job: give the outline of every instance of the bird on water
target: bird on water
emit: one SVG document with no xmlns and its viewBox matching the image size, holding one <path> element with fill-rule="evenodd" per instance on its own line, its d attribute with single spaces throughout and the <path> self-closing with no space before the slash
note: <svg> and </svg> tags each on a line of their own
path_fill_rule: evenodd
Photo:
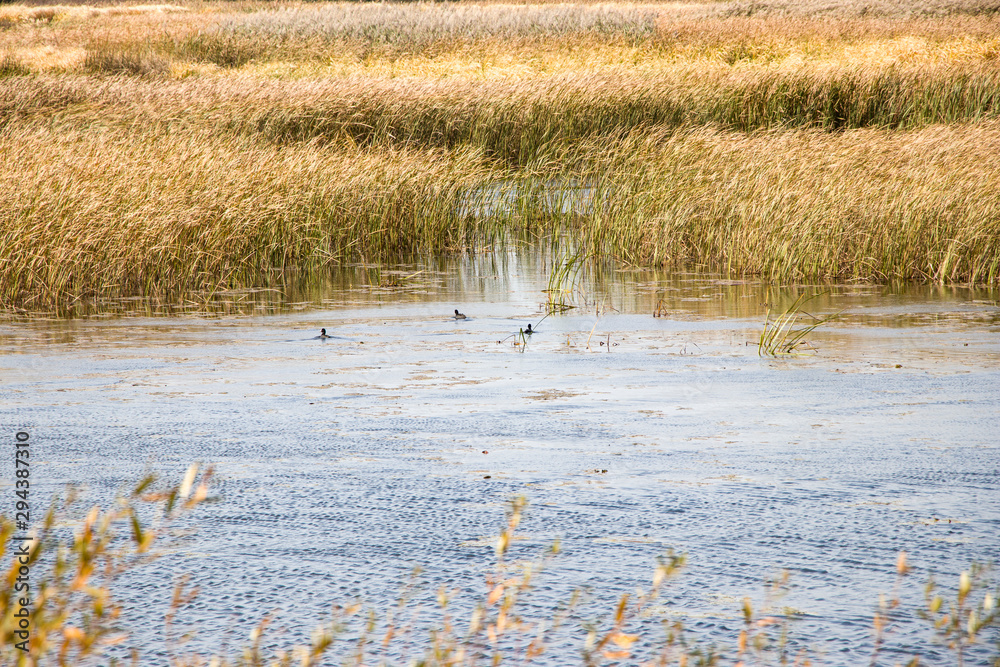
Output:
<svg viewBox="0 0 1000 667">
<path fill-rule="evenodd" d="M 467 319 L 467 316 L 461 313 L 456 309 L 454 311 L 454 319 L 458 320 L 462 320 Z"/>
<path fill-rule="evenodd" d="M 322 328 L 319 336 L 315 338 L 322 339 L 327 339 L 332 337 L 327 334 L 327 333 L 325 328 Z"/>
<path fill-rule="evenodd" d="M 532 328 L 532 324 L 529 323 L 526 330 L 524 330 L 524 333 L 528 335 L 533 334 L 534 332 Z"/>
</svg>

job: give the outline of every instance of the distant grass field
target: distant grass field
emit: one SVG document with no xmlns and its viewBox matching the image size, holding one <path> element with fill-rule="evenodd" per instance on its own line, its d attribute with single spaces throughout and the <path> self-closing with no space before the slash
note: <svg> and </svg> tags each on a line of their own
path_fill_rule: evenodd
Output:
<svg viewBox="0 0 1000 667">
<path fill-rule="evenodd" d="M 272 284 L 291 272 L 316 271 L 353 258 L 385 263 L 410 252 L 457 252 L 481 240 L 574 227 L 588 250 L 636 265 L 697 265 L 776 280 L 905 280 L 990 284 L 1000 283 L 1000 65 L 1000 1 L 772 2 L 591 4 L 383 3 L 291 4 L 207 2 L 181 5 L 1 6 L 0 19 L 0 182 L 9 199 L 0 212 L 0 304 L 9 309 L 42 310 L 81 299 Z M 538 192 L 561 183 L 582 183 L 596 192 L 592 207 L 554 210 Z M 513 185 L 514 205 L 489 205 L 497 184 Z"/>
</svg>

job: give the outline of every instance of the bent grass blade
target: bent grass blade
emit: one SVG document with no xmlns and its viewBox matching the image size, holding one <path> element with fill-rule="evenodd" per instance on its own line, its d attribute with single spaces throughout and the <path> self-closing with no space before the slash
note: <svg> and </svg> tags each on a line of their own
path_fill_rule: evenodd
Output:
<svg viewBox="0 0 1000 667">
<path fill-rule="evenodd" d="M 825 293 L 818 293 L 811 296 L 801 295 L 780 315 L 772 322 L 770 307 L 766 313 L 764 327 L 758 343 L 760 356 L 768 355 L 773 357 L 798 354 L 799 347 L 809 345 L 805 338 L 818 327 L 838 317 L 839 312 L 822 318 L 818 318 L 804 311 L 802 306 Z M 814 319 L 812 323 L 796 329 L 795 327 L 802 313 Z"/>
</svg>

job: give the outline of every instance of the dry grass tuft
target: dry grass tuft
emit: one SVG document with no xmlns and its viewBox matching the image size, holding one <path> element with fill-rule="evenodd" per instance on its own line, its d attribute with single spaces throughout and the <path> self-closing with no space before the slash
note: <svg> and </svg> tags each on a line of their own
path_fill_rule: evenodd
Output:
<svg viewBox="0 0 1000 667">
<path fill-rule="evenodd" d="M 95 74 L 117 75 L 162 76 L 170 71 L 170 62 L 166 58 L 146 47 L 135 45 L 118 45 L 103 43 L 99 43 L 92 46 L 87 50 L 84 63 L 86 70 Z"/>
<path fill-rule="evenodd" d="M 243 138 L 144 133 L 109 129 L 101 133 L 36 126 L 3 133 L 0 154 L 5 164 L 18 165 L 0 176 L 5 191 L 14 193 L 5 206 L 0 228 L 0 298 L 4 303 L 45 305 L 65 299 L 128 293 L 162 294 L 172 290 L 255 284 L 286 271 L 320 268 L 347 255 L 382 258 L 420 250 L 444 250 L 467 242 L 454 205 L 461 193 L 484 176 L 475 156 L 442 160 L 436 153 L 333 151 L 305 144 L 289 150 Z"/>
<path fill-rule="evenodd" d="M 58 20 L 71 19 L 86 19 L 105 16 L 111 16 L 134 15 L 156 13 L 173 13 L 190 11 L 187 7 L 166 4 L 93 6 L 83 5 L 55 5 L 35 6 L 12 4 L 0 7 L 0 19 L 14 23 L 19 22 L 38 22 L 51 23 Z"/>
<path fill-rule="evenodd" d="M 26 67 L 17 55 L 8 52 L 3 54 L 0 58 L 0 77 L 23 76 L 30 74 L 30 70 Z"/>
<path fill-rule="evenodd" d="M 836 134 L 807 130 L 743 134 L 704 128 L 682 133 L 630 136 L 595 161 L 586 175 L 601 185 L 602 214 L 593 216 L 586 227 L 591 247 L 633 264 L 703 264 L 742 274 L 761 275 L 784 281 L 828 277 L 853 280 L 908 280 L 995 284 L 1000 278 L 1000 207 L 997 189 L 1000 172 L 1000 124 L 932 128 L 905 132 L 864 129 Z"/>
</svg>

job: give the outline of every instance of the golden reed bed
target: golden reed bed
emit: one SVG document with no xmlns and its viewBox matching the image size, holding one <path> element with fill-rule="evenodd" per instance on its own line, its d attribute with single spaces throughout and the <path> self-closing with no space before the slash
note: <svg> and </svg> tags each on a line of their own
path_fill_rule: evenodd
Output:
<svg viewBox="0 0 1000 667">
<path fill-rule="evenodd" d="M 315 271 L 352 258 L 389 262 L 405 253 L 457 251 L 484 239 L 576 227 L 589 249 L 634 264 L 700 265 L 778 280 L 908 280 L 996 284 L 1000 279 L 997 204 L 1000 18 L 990 2 L 793 3 L 776 1 L 645 4 L 252 4 L 4 6 L 0 15 L 0 182 L 10 199 L 0 212 L 0 303 L 11 309 L 42 310 L 84 298 L 271 284 L 292 272 Z M 537 205 L 538 183 L 585 182 L 599 194 L 587 211 L 558 212 Z M 516 207 L 469 206 L 498 183 L 519 183 L 522 200 Z"/>
</svg>

